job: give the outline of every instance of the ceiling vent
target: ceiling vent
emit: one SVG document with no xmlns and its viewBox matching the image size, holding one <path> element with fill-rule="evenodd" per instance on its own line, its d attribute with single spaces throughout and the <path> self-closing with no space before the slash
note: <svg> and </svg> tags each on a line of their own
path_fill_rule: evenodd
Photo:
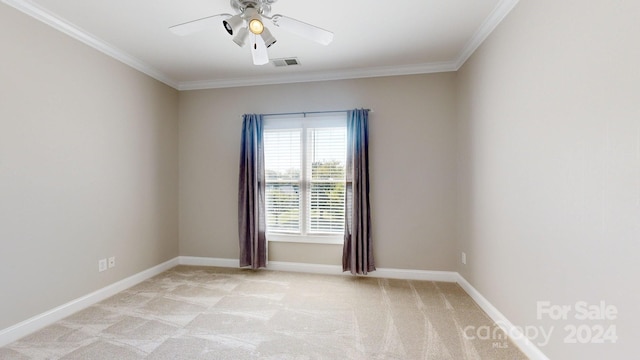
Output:
<svg viewBox="0 0 640 360">
<path fill-rule="evenodd" d="M 295 66 L 300 65 L 299 59 L 295 58 L 282 58 L 280 59 L 273 59 L 272 62 L 276 67 Z"/>
</svg>

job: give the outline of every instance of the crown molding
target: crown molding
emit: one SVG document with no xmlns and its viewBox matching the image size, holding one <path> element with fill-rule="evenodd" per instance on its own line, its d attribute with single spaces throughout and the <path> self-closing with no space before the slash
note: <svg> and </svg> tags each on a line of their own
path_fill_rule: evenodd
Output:
<svg viewBox="0 0 640 360">
<path fill-rule="evenodd" d="M 0 0 L 4 3 L 44 23 L 69 36 L 121 62 L 167 85 L 177 89 L 179 84 L 169 77 L 145 63 L 110 44 L 92 35 L 54 15 L 28 0 Z"/>
<path fill-rule="evenodd" d="M 459 70 L 469 58 L 504 19 L 517 4 L 520 0 L 501 0 L 496 6 L 489 16 L 485 20 L 476 31 L 467 43 L 455 61 L 456 65 L 455 71 Z"/>
<path fill-rule="evenodd" d="M 450 72 L 459 70 L 469 58 L 515 6 L 519 0 L 501 0 L 470 39 L 456 59 L 449 61 L 396 66 L 376 67 L 336 71 L 262 76 L 247 78 L 213 79 L 209 80 L 180 82 L 175 80 L 138 59 L 110 44 L 61 19 L 28 0 L 0 0 L 4 3 L 58 30 L 95 49 L 165 84 L 180 91 L 236 87 L 324 81 L 392 76 Z"/>
<path fill-rule="evenodd" d="M 456 71 L 456 62 L 440 62 L 438 63 L 430 63 L 401 66 L 395 66 L 366 68 L 349 70 L 308 73 L 249 77 L 245 78 L 215 79 L 202 81 L 182 82 L 179 83 L 177 89 L 181 91 L 188 90 L 196 90 L 220 88 L 252 86 L 324 81 L 352 79 L 391 76 L 421 74 Z"/>
</svg>

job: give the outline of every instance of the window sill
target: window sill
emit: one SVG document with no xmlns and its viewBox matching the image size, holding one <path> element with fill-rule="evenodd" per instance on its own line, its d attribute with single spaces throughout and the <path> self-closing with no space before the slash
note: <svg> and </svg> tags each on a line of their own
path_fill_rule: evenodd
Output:
<svg viewBox="0 0 640 360">
<path fill-rule="evenodd" d="M 277 234 L 266 234 L 267 241 L 274 242 L 306 243 L 323 244 L 334 244 L 343 245 L 344 241 L 342 235 L 311 235 L 303 236 L 299 235 Z"/>
</svg>

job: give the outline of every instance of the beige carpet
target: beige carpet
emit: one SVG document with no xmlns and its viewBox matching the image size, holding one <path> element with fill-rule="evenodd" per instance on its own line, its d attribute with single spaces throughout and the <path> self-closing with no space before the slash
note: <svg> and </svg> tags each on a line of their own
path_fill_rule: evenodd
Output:
<svg viewBox="0 0 640 360">
<path fill-rule="evenodd" d="M 527 359 L 511 342 L 499 339 L 477 340 L 468 339 L 476 331 L 462 331 L 468 326 L 495 326 L 488 317 L 456 283 L 378 279 L 365 277 L 316 275 L 281 272 L 179 266 L 18 341 L 0 349 L 0 359 L 309 359 Z"/>
</svg>

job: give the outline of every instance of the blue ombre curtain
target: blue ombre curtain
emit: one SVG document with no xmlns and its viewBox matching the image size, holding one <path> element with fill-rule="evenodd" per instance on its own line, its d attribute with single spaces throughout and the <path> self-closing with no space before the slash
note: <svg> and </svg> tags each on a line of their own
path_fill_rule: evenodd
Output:
<svg viewBox="0 0 640 360">
<path fill-rule="evenodd" d="M 375 266 L 371 233 L 369 190 L 368 128 L 368 109 L 356 109 L 348 112 L 347 127 L 347 155 L 346 172 L 345 225 L 343 256 L 343 271 L 349 271 L 353 274 L 360 274 L 365 275 L 369 272 L 375 271 Z"/>
<path fill-rule="evenodd" d="M 267 253 L 265 207 L 265 179 L 263 136 L 263 116 L 256 114 L 244 114 L 243 119 L 239 173 L 238 218 L 240 257 L 240 267 L 249 267 L 256 269 L 267 266 Z"/>
</svg>

